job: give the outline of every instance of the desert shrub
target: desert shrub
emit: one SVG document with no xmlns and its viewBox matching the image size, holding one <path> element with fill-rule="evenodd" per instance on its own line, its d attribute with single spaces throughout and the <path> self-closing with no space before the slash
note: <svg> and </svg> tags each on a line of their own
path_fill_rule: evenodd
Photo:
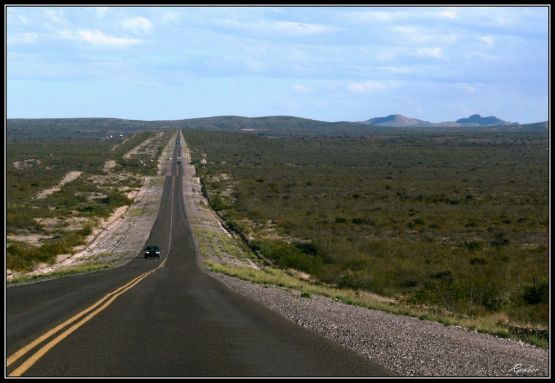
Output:
<svg viewBox="0 0 555 383">
<path fill-rule="evenodd" d="M 296 246 L 277 240 L 260 240 L 253 242 L 253 247 L 271 260 L 282 266 L 297 269 L 305 272 L 312 273 L 316 272 L 323 264 L 322 259 L 316 255 L 310 255 L 304 252 Z"/>
<path fill-rule="evenodd" d="M 530 305 L 535 305 L 541 303 L 548 303 L 549 295 L 549 286 L 547 282 L 542 282 L 536 286 L 532 286 L 526 287 L 523 294 L 523 298 L 526 303 Z"/>
</svg>

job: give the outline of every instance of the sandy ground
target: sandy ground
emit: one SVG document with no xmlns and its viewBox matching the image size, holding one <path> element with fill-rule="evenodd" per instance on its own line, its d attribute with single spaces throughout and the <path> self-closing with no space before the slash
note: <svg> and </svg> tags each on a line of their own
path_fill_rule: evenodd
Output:
<svg viewBox="0 0 555 383">
<path fill-rule="evenodd" d="M 28 160 L 19 161 L 15 161 L 13 162 L 13 166 L 18 169 L 24 169 L 28 167 L 41 164 L 41 161 L 37 159 L 26 159 Z"/>
<path fill-rule="evenodd" d="M 140 252 L 150 233 L 153 224 L 158 214 L 163 187 L 164 179 L 163 171 L 156 176 L 143 178 L 143 183 L 139 191 L 129 191 L 127 195 L 134 202 L 129 206 L 122 206 L 116 209 L 109 218 L 101 220 L 87 240 L 87 245 L 76 248 L 74 254 L 64 254 L 58 255 L 55 263 L 51 265 L 41 263 L 34 271 L 27 273 L 19 273 L 8 271 L 8 281 L 21 275 L 31 276 L 51 273 L 67 267 L 90 263 L 102 262 L 118 266 L 125 264 L 135 257 Z M 168 143 L 159 160 L 159 168 L 164 168 L 168 161 L 168 155 L 175 144 L 175 134 Z"/>
<path fill-rule="evenodd" d="M 55 192 L 60 191 L 62 186 L 68 183 L 73 181 L 79 177 L 81 176 L 82 172 L 78 171 L 72 171 L 68 173 L 67 173 L 61 181 L 55 186 L 51 188 L 47 189 L 44 190 L 37 194 L 36 199 L 42 199 Z"/>
<path fill-rule="evenodd" d="M 121 142 L 122 143 L 116 144 L 111 148 L 111 151 L 113 151 L 118 147 L 121 145 L 125 144 L 129 139 L 129 137 L 125 139 Z"/>
<path fill-rule="evenodd" d="M 182 151 L 181 155 L 184 160 L 182 163 L 184 174 L 182 178 L 183 186 L 183 196 L 189 218 L 191 224 L 201 228 L 223 233 L 230 237 L 233 237 L 223 226 L 219 218 L 213 210 L 209 208 L 208 202 L 202 194 L 201 189 L 200 178 L 196 176 L 196 171 L 194 167 L 190 162 L 191 156 L 184 138 L 181 134 Z"/>
<path fill-rule="evenodd" d="M 103 169 L 106 172 L 108 172 L 112 170 L 116 165 L 116 161 L 112 160 L 109 160 L 105 162 Z"/>
<path fill-rule="evenodd" d="M 190 163 L 191 159 L 190 153 L 186 145 L 185 139 L 181 135 L 182 150 L 181 157 L 183 158 L 182 165 L 184 175 L 182 178 L 182 185 L 183 197 L 189 223 L 194 233 L 193 237 L 195 242 L 196 248 L 200 250 L 199 241 L 204 246 L 208 246 L 211 250 L 205 252 L 207 257 L 213 262 L 224 263 L 242 267 L 259 268 L 257 264 L 247 257 L 243 258 L 238 258 L 230 254 L 229 242 L 221 238 L 229 240 L 234 236 L 226 230 L 219 218 L 213 210 L 209 208 L 208 202 L 202 194 L 200 181 L 196 174 L 194 166 Z"/>
<path fill-rule="evenodd" d="M 156 135 L 148 139 L 147 139 L 126 153 L 123 157 L 124 159 L 128 159 L 133 155 L 137 154 L 142 148 L 146 146 L 151 142 L 160 138 L 163 134 L 162 132 L 161 132 Z"/>
<path fill-rule="evenodd" d="M 16 241 L 25 242 L 32 245 L 37 247 L 42 245 L 41 241 L 48 239 L 52 237 L 51 235 L 35 234 L 13 234 L 7 236 L 7 239 L 10 240 Z"/>
</svg>

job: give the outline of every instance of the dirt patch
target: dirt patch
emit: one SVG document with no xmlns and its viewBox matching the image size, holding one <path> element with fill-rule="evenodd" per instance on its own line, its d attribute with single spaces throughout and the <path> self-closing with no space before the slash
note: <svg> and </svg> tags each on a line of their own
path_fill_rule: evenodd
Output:
<svg viewBox="0 0 555 383">
<path fill-rule="evenodd" d="M 24 242 L 26 243 L 37 247 L 42 245 L 42 241 L 52 238 L 53 236 L 49 235 L 39 234 L 12 234 L 7 236 L 8 241 L 15 241 Z"/>
<path fill-rule="evenodd" d="M 126 159 L 130 159 L 132 155 L 136 155 L 137 154 L 146 146 L 150 143 L 162 137 L 163 133 L 161 132 L 156 135 L 148 139 L 147 139 L 126 153 L 124 154 L 123 158 Z"/>
<path fill-rule="evenodd" d="M 42 199 L 55 192 L 60 191 L 62 186 L 77 179 L 77 178 L 81 176 L 82 172 L 78 171 L 72 171 L 68 173 L 67 173 L 61 181 L 55 186 L 51 188 L 47 189 L 44 190 L 37 194 L 36 199 Z"/>
<path fill-rule="evenodd" d="M 119 144 L 114 145 L 111 150 L 112 151 L 113 151 L 118 147 L 121 145 L 125 144 L 129 139 L 129 137 L 128 137 Z"/>
<path fill-rule="evenodd" d="M 19 161 L 15 161 L 12 163 L 15 168 L 19 169 L 23 169 L 27 168 L 31 166 L 37 166 L 41 164 L 41 161 L 38 159 L 26 159 L 28 160 Z"/>
<path fill-rule="evenodd" d="M 51 232 L 59 230 L 66 231 L 74 231 L 82 229 L 86 225 L 90 224 L 91 220 L 85 217 L 50 217 L 46 218 L 35 218 L 34 220 L 42 225 L 44 232 Z"/>
<path fill-rule="evenodd" d="M 114 160 L 109 160 L 105 162 L 103 169 L 105 172 L 109 172 L 113 169 L 114 169 L 116 165 L 116 161 Z"/>
<path fill-rule="evenodd" d="M 133 200 L 136 196 L 138 194 L 138 190 L 131 190 L 133 191 L 129 191 L 126 195 L 128 199 Z"/>
<path fill-rule="evenodd" d="M 85 196 L 88 201 L 92 201 L 104 198 L 108 197 L 107 196 L 106 194 L 95 192 L 77 192 L 76 191 L 75 196 Z"/>
</svg>

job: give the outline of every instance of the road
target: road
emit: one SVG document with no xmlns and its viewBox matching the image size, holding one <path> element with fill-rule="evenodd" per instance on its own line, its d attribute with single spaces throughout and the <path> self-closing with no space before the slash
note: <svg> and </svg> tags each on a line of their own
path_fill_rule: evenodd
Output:
<svg viewBox="0 0 555 383">
<path fill-rule="evenodd" d="M 6 376 L 63 376 L 84 377 L 101 376 L 124 377 L 155 376 L 159 377 L 256 376 L 384 376 L 392 374 L 389 370 L 371 363 L 354 352 L 311 332 L 234 292 L 202 270 L 199 266 L 182 196 L 182 167 L 175 162 L 180 151 L 179 140 L 174 150 L 170 175 L 166 176 L 159 214 L 148 239 L 147 244 L 158 244 L 162 249 L 162 259 L 146 259 L 140 254 L 126 265 L 119 268 L 6 288 Z"/>
</svg>

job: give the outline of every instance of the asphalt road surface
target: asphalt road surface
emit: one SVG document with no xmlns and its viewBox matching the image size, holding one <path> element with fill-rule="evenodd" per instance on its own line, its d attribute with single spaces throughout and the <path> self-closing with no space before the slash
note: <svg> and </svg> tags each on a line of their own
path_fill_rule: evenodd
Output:
<svg viewBox="0 0 555 383">
<path fill-rule="evenodd" d="M 195 249 L 182 198 L 181 167 L 175 161 L 180 149 L 177 141 L 171 170 L 166 177 L 159 214 L 147 242 L 162 247 L 161 258 L 144 258 L 142 253 L 120 268 L 6 288 L 6 376 L 71 376 L 78 377 L 101 376 L 124 377 L 154 376 L 159 377 L 258 376 L 387 376 L 392 374 L 389 370 L 371 363 L 354 352 L 305 329 L 232 291 L 200 269 L 195 254 Z"/>
</svg>

